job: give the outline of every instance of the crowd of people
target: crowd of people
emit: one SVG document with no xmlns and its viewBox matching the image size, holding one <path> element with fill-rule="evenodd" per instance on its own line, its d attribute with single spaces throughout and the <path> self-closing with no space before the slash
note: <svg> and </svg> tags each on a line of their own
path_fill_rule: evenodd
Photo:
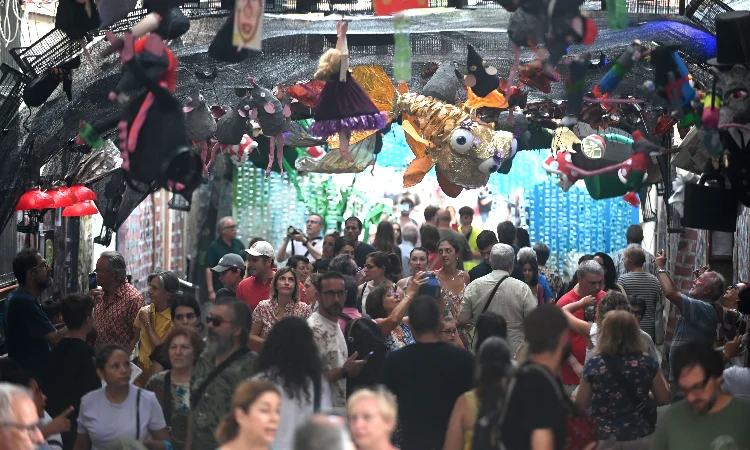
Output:
<svg viewBox="0 0 750 450">
<path fill-rule="evenodd" d="M 343 231 L 323 234 L 324 218 L 314 213 L 307 218 L 305 231 L 290 226 L 281 248 L 255 237 L 247 248 L 236 238 L 237 224 L 230 216 L 218 221 L 218 237 L 206 252 L 207 303 L 181 292 L 178 277 L 166 270 L 148 276 L 148 303 L 128 281 L 125 259 L 118 252 L 104 252 L 96 262 L 97 290 L 67 295 L 59 303 L 39 301 L 51 283 L 48 264 L 37 250 L 25 249 L 16 255 L 12 268 L 20 286 L 3 303 L 7 356 L 0 359 L 0 450 L 63 449 L 67 450 L 144 449 L 154 450 L 349 449 L 374 450 L 551 449 L 750 449 L 750 430 L 741 424 L 750 413 L 750 369 L 745 358 L 746 314 L 750 309 L 750 285 L 744 282 L 728 286 L 720 273 L 699 267 L 689 293 L 681 294 L 667 271 L 664 251 L 652 255 L 642 248 L 643 230 L 635 224 L 627 230 L 628 247 L 610 256 L 603 252 L 583 256 L 569 281 L 547 264 L 551 249 L 542 242 L 531 243 L 527 231 L 504 221 L 494 231 L 475 228 L 472 208 L 459 208 L 457 220 L 447 209 L 425 207 L 425 222 L 419 229 L 408 216 L 412 203 L 397 220 L 380 222 L 372 243 L 359 241 L 364 224 L 354 216 L 343 222 Z M 668 353 L 664 348 L 666 301 L 679 310 L 680 316 Z M 657 406 L 671 405 L 659 416 Z"/>
</svg>

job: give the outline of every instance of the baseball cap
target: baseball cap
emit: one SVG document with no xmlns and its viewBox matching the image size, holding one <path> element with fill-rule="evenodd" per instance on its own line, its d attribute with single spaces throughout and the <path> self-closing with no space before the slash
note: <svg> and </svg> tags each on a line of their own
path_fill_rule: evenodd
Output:
<svg viewBox="0 0 750 450">
<path fill-rule="evenodd" d="M 220 273 L 233 268 L 244 269 L 245 267 L 244 261 L 240 255 L 230 253 L 223 256 L 215 267 L 214 266 L 211 270 L 215 272 Z"/>
<path fill-rule="evenodd" d="M 263 256 L 271 258 L 275 258 L 275 253 L 273 247 L 269 242 L 265 241 L 256 241 L 250 248 L 245 250 L 249 255 L 254 256 Z"/>
</svg>

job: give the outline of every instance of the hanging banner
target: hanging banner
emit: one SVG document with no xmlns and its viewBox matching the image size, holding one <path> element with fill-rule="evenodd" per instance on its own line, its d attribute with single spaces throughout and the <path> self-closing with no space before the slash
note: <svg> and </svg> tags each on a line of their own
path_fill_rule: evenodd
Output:
<svg viewBox="0 0 750 450">
<path fill-rule="evenodd" d="M 263 19 L 264 5 L 263 0 L 236 0 L 235 7 L 235 14 L 233 38 L 232 44 L 236 47 L 249 49 L 257 51 L 261 51 L 262 36 L 263 28 Z"/>
<path fill-rule="evenodd" d="M 393 63 L 394 77 L 397 82 L 406 82 L 410 80 L 412 74 L 411 70 L 412 66 L 411 61 L 411 46 L 409 33 L 410 19 L 400 12 L 394 16 L 394 52 Z"/>
<path fill-rule="evenodd" d="M 382 16 L 391 15 L 395 13 L 409 9 L 422 8 L 429 8 L 428 0 L 373 0 L 373 6 L 377 16 Z"/>
</svg>

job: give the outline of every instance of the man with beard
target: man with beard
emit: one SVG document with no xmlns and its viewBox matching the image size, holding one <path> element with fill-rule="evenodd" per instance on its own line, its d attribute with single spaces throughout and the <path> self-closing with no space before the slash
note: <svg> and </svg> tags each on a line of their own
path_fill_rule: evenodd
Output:
<svg viewBox="0 0 750 450">
<path fill-rule="evenodd" d="M 40 380 L 47 365 L 50 353 L 50 346 L 54 345 L 67 333 L 67 329 L 57 330 L 45 314 L 39 300 L 41 294 L 53 284 L 49 274 L 50 267 L 37 249 L 24 249 L 16 255 L 13 261 L 13 271 L 19 286 L 7 299 L 6 312 L 3 316 L 8 348 L 8 356 L 18 362 L 24 370 L 30 371 L 36 380 Z"/>
<path fill-rule="evenodd" d="M 571 353 L 571 334 L 563 311 L 551 304 L 545 304 L 535 309 L 525 318 L 524 325 L 530 360 L 517 371 L 514 388 L 510 395 L 505 421 L 501 426 L 501 437 L 507 449 L 552 449 L 561 450 L 565 448 L 566 434 L 566 420 L 569 410 L 570 402 L 564 394 L 558 378 L 564 365 Z"/>
<path fill-rule="evenodd" d="M 191 392 L 187 450 L 212 450 L 218 447 L 214 436 L 214 432 L 222 419 L 230 410 L 232 396 L 239 383 L 253 375 L 253 365 L 257 355 L 248 349 L 249 334 L 252 315 L 247 305 L 237 298 L 226 297 L 218 299 L 206 320 L 208 327 L 207 347 L 196 364 L 190 386 Z"/>
<path fill-rule="evenodd" d="M 711 343 L 706 341 L 692 341 L 682 345 L 672 354 L 678 389 L 683 393 L 685 400 L 672 404 L 658 421 L 651 449 L 658 450 L 698 449 L 717 450 L 744 449 L 750 448 L 750 429 L 747 425 L 747 419 L 750 415 L 750 403 L 727 394 L 721 390 L 722 376 L 724 365 L 721 354 L 712 348 Z"/>
<path fill-rule="evenodd" d="M 358 355 L 356 351 L 348 357 L 347 343 L 339 325 L 338 320 L 343 310 L 347 292 L 345 278 L 341 273 L 329 271 L 321 276 L 316 286 L 318 303 L 319 307 L 307 320 L 308 324 L 312 330 L 317 348 L 323 364 L 323 369 L 331 387 L 332 403 L 334 407 L 346 407 L 346 378 L 357 376 L 367 360 L 357 360 Z"/>
</svg>

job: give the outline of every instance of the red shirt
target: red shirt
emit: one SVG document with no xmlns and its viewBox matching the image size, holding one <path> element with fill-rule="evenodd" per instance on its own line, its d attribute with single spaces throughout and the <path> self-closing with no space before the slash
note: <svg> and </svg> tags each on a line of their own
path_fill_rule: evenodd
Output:
<svg viewBox="0 0 750 450">
<path fill-rule="evenodd" d="M 586 351 L 586 339 L 578 333 L 571 332 L 572 353 L 581 365 L 584 363 Z M 570 365 L 566 363 L 562 366 L 561 375 L 563 384 L 570 385 L 578 385 L 580 381 Z M 561 308 L 566 305 L 579 301 L 581 298 L 574 289 L 569 292 L 560 298 L 556 305 Z M 573 314 L 577 319 L 584 320 L 584 309 L 580 309 Z M 600 291 L 596 297 L 596 306 L 606 292 Z"/>
</svg>

